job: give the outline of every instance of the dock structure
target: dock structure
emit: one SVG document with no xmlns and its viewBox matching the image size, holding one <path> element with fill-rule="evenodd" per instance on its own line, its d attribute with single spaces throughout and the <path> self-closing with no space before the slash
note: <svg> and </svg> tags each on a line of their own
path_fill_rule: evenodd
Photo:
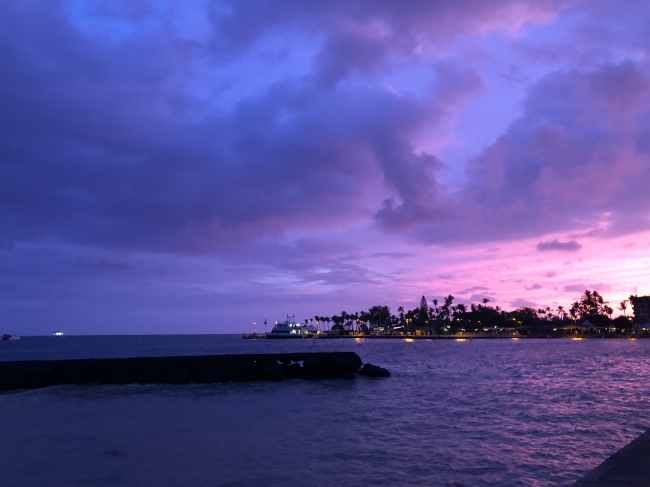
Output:
<svg viewBox="0 0 650 487">
<path fill-rule="evenodd" d="M 339 378 L 354 379 L 357 374 L 382 377 L 389 375 L 387 370 L 368 364 L 363 365 L 360 357 L 355 352 L 323 352 L 315 353 L 253 354 L 119 358 L 91 359 L 47 360 L 0 362 L 0 391 L 37 388 L 63 384 L 106 384 L 157 383 L 172 384 L 265 381 L 274 381 L 286 378 L 319 379 Z"/>
<path fill-rule="evenodd" d="M 650 487 L 650 430 L 648 430 L 602 463 L 579 480 L 571 487 Z"/>
</svg>

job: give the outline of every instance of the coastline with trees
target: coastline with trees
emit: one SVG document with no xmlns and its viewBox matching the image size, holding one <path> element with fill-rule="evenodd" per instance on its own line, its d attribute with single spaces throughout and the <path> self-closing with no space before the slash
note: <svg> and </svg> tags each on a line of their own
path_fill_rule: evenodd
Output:
<svg viewBox="0 0 650 487">
<path fill-rule="evenodd" d="M 397 313 L 393 314 L 388 306 L 382 305 L 372 306 L 369 310 L 350 313 L 346 311 L 330 316 L 315 316 L 304 321 L 317 325 L 323 336 L 337 337 L 346 336 L 413 336 L 434 337 L 509 336 L 550 337 L 577 336 L 619 337 L 642 335 L 646 330 L 638 325 L 628 313 L 631 301 L 638 298 L 634 296 L 620 302 L 615 308 L 623 314 L 613 318 L 614 309 L 598 291 L 585 290 L 581 297 L 567 309 L 562 306 L 552 309 L 548 307 L 542 308 L 520 307 L 510 311 L 491 305 L 489 299 L 483 299 L 481 303 L 468 305 L 456 303 L 453 295 L 449 295 L 441 300 L 422 297 L 418 307 L 407 310 L 402 306 L 397 307 Z"/>
</svg>

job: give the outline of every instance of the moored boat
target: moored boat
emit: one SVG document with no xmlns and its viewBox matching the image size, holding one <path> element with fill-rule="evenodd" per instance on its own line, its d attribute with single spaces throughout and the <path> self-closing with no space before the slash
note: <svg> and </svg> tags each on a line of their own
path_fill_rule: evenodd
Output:
<svg viewBox="0 0 650 487">
<path fill-rule="evenodd" d="M 266 333 L 266 337 L 274 339 L 278 338 L 285 339 L 310 338 L 317 338 L 319 333 L 316 327 L 307 323 L 303 324 L 295 321 L 295 316 L 289 317 L 287 314 L 287 318 L 283 323 L 277 322 L 270 333 Z"/>
<path fill-rule="evenodd" d="M 5 341 L 11 341 L 20 340 L 20 336 L 14 334 L 14 335 L 5 334 L 0 337 L 0 340 Z"/>
<path fill-rule="evenodd" d="M 55 331 L 51 334 L 55 337 L 62 337 L 64 336 L 63 332 L 59 331 Z"/>
</svg>

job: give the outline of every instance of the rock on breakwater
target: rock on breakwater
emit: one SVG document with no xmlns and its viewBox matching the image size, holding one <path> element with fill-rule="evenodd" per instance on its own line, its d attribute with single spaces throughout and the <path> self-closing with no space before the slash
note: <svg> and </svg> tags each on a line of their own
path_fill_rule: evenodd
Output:
<svg viewBox="0 0 650 487">
<path fill-rule="evenodd" d="M 354 379 L 358 371 L 363 371 L 361 358 L 355 352 L 324 352 L 316 353 L 259 354 L 154 357 L 91 359 L 52 360 L 0 362 L 0 390 L 9 390 L 44 387 L 62 384 L 103 384 L 160 383 L 173 384 L 257 381 L 261 380 L 274 381 L 286 378 L 300 378 L 312 380 L 335 378 Z"/>
</svg>

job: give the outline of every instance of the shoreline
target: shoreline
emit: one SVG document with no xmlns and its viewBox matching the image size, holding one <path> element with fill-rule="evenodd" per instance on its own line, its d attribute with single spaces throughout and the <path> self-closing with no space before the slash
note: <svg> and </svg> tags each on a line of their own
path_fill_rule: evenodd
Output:
<svg viewBox="0 0 650 487">
<path fill-rule="evenodd" d="M 583 335 L 567 335 L 563 336 L 559 335 L 495 335 L 491 336 L 487 335 L 319 335 L 317 339 L 349 339 L 360 340 L 371 339 L 414 340 L 451 340 L 462 341 L 498 339 L 522 340 L 533 339 L 559 339 L 576 341 L 596 339 L 605 339 L 632 340 L 650 338 L 650 335 L 629 336 Z M 259 339 L 270 339 L 263 334 L 248 334 L 244 333 L 242 338 L 254 340 Z M 315 338 L 291 338 L 290 340 L 311 340 Z M 275 338 L 269 340 L 287 340 L 287 338 Z"/>
</svg>

